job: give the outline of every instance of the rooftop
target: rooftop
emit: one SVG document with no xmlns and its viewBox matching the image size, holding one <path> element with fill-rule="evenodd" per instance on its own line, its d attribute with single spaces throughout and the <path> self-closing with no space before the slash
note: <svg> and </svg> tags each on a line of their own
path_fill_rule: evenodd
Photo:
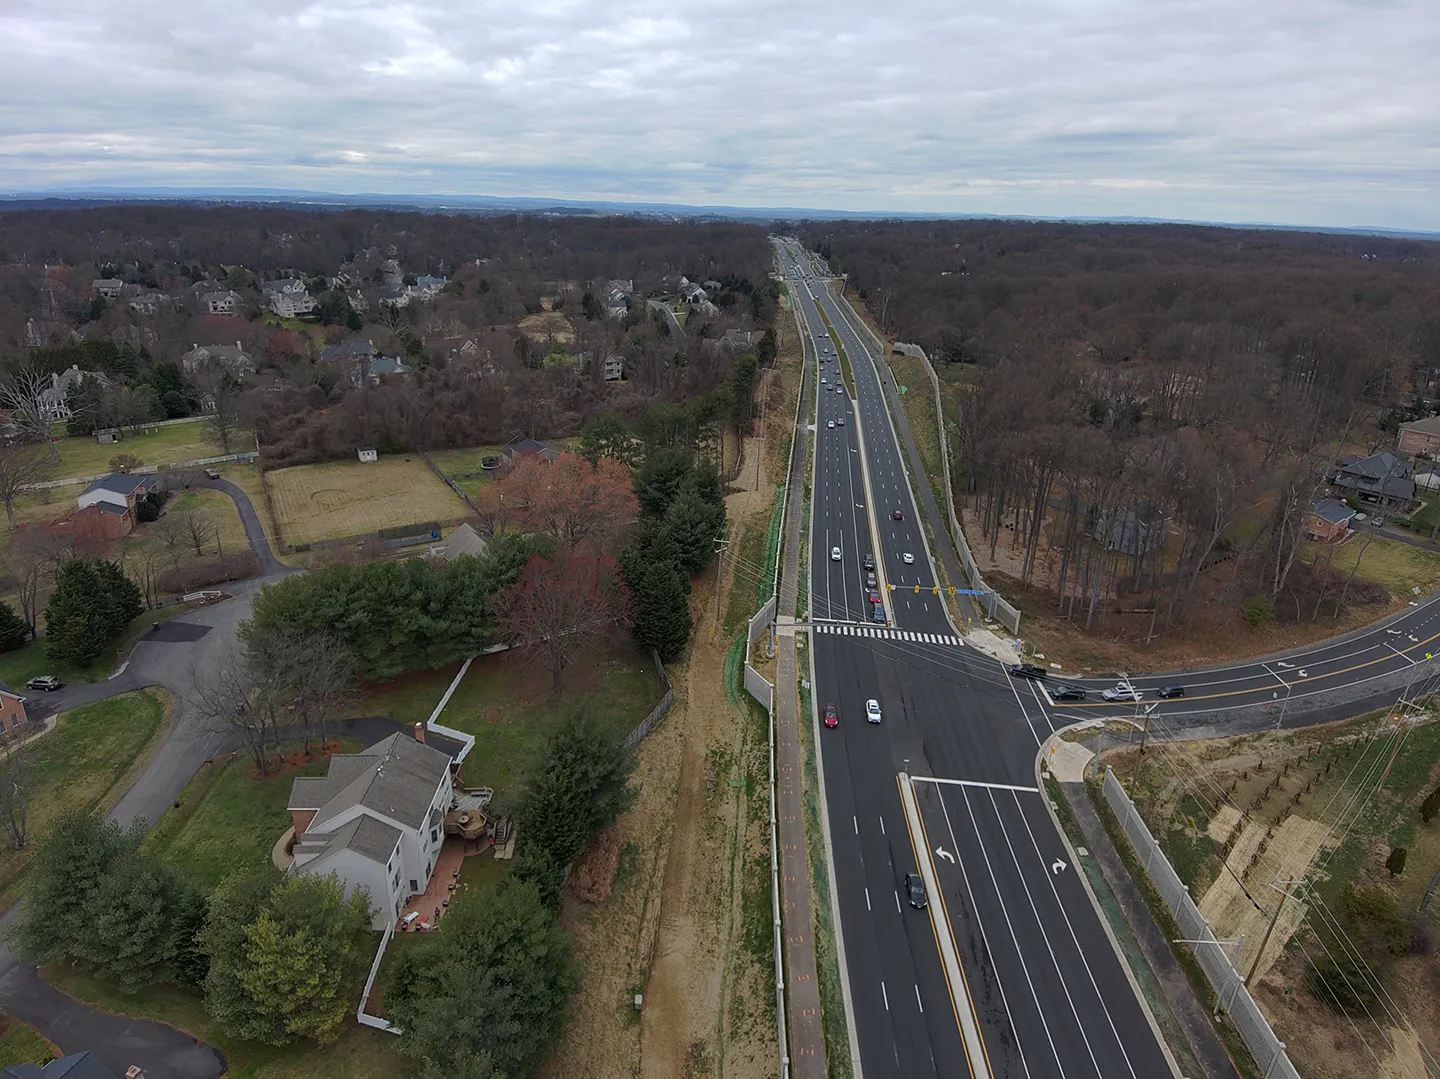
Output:
<svg viewBox="0 0 1440 1079">
<path fill-rule="evenodd" d="M 310 827 L 315 827 L 358 805 L 407 827 L 422 828 L 437 787 L 449 774 L 451 759 L 443 750 L 415 741 L 410 735 L 397 732 L 358 754 L 332 756 L 326 777 L 296 777 L 288 809 L 318 809 Z"/>
</svg>

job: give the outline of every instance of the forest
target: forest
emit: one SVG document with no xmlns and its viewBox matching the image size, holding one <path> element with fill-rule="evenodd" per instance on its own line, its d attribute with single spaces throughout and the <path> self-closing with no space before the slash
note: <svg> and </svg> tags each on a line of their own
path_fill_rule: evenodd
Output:
<svg viewBox="0 0 1440 1079">
<path fill-rule="evenodd" d="M 482 216 L 361 210 L 326 212 L 237 206 L 111 205 L 0 212 L 0 365 L 15 386 L 17 377 L 29 372 L 97 371 L 105 381 L 90 380 L 71 390 L 71 433 L 221 410 L 223 426 L 257 433 L 265 445 L 268 468 L 351 454 L 358 443 L 387 449 L 475 446 L 575 434 L 597 414 L 635 418 L 654 401 L 686 403 L 722 387 L 739 352 L 772 323 L 778 294 L 764 228 L 733 223 L 672 222 L 623 217 Z M 196 345 L 241 349 L 257 370 L 241 379 L 212 363 L 183 362 Z M 341 363 L 324 352 L 330 346 L 367 342 L 386 360 L 384 376 Z M 682 304 L 681 323 L 662 316 L 647 303 L 654 296 L 674 300 L 682 278 L 710 285 L 703 303 Z M 285 281 L 314 304 L 300 317 L 279 317 L 265 288 Z M 36 378 L 18 377 L 21 391 L 7 394 L 12 411 L 41 389 Z M 213 312 L 208 297 L 233 292 L 234 310 Z M 623 377 L 606 370 L 619 361 Z"/>
<path fill-rule="evenodd" d="M 957 498 L 976 554 L 1005 555 L 1009 581 L 1023 597 L 1080 626 L 1152 635 L 1185 625 L 1336 618 L 1347 604 L 1384 601 L 1384 590 L 1330 566 L 1336 552 L 1307 545 L 1307 521 L 1343 457 L 1396 449 L 1396 426 L 1440 409 L 1440 244 L 1365 236 L 1159 225 L 1092 225 L 987 221 L 815 223 L 798 230 L 805 243 L 822 254 L 886 334 L 924 347 L 942 379 Z"/>
</svg>

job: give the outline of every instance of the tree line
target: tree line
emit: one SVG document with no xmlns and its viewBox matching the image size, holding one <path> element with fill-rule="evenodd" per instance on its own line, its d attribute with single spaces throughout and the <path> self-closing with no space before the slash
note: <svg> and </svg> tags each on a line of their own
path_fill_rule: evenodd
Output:
<svg viewBox="0 0 1440 1079">
<path fill-rule="evenodd" d="M 968 506 L 971 545 L 1010 557 L 1013 583 L 1036 590 L 1052 611 L 1091 628 L 1110 608 L 1149 614 L 1147 635 L 1192 622 L 1204 612 L 1294 620 L 1338 616 L 1347 604 L 1384 600 L 1385 591 L 1330 568 L 1330 552 L 1305 553 L 1306 520 L 1342 453 L 1381 449 L 1393 435 L 1395 408 L 1431 391 L 1440 375 L 1440 319 L 1426 299 L 1440 283 L 1440 246 L 1420 241 L 1190 227 L 987 222 L 828 223 L 803 230 L 889 333 L 924 345 L 945 382 L 957 499 Z"/>
</svg>

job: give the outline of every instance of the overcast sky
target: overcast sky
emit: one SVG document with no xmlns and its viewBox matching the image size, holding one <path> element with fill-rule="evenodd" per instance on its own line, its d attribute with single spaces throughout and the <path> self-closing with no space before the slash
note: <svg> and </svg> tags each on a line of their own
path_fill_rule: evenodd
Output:
<svg viewBox="0 0 1440 1079">
<path fill-rule="evenodd" d="M 824 0 L 530 2 L 309 0 L 4 0 L 0 5 L 0 189 L 16 191 L 102 185 L 289 188 L 341 192 L 481 194 L 867 210 L 1059 215 L 1143 215 L 1185 219 L 1440 229 L 1440 0 Z"/>
</svg>

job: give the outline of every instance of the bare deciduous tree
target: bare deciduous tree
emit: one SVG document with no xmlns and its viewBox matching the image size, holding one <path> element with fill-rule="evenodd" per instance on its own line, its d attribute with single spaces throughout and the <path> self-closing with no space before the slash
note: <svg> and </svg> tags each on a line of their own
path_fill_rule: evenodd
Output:
<svg viewBox="0 0 1440 1079">
<path fill-rule="evenodd" d="M 9 529 L 15 529 L 14 508 L 15 501 L 21 494 L 24 487 L 40 478 L 46 467 L 35 444 L 18 443 L 0 443 L 0 499 L 5 505 Z"/>
<path fill-rule="evenodd" d="M 204 674 L 191 670 L 192 694 L 188 702 L 210 731 L 225 732 L 238 739 L 261 775 L 268 775 L 270 768 L 270 750 L 278 744 L 281 708 L 281 694 L 270 678 L 236 647 L 232 647 Z"/>
<path fill-rule="evenodd" d="M 31 791 L 31 775 L 25 738 L 27 731 L 21 729 L 0 733 L 0 822 L 13 850 L 22 850 L 28 845 L 28 801 Z"/>
<path fill-rule="evenodd" d="M 179 516 L 179 524 L 181 535 L 197 556 L 203 555 L 205 546 L 218 539 L 218 529 L 213 520 L 202 511 L 191 509 L 182 512 Z"/>
<path fill-rule="evenodd" d="M 22 433 L 36 441 L 44 440 L 48 446 L 51 463 L 59 463 L 60 457 L 51 432 L 51 417 L 48 398 L 55 385 L 53 378 L 47 373 L 32 367 L 22 367 L 9 371 L 0 382 L 0 402 L 12 412 L 12 422 Z"/>
</svg>

